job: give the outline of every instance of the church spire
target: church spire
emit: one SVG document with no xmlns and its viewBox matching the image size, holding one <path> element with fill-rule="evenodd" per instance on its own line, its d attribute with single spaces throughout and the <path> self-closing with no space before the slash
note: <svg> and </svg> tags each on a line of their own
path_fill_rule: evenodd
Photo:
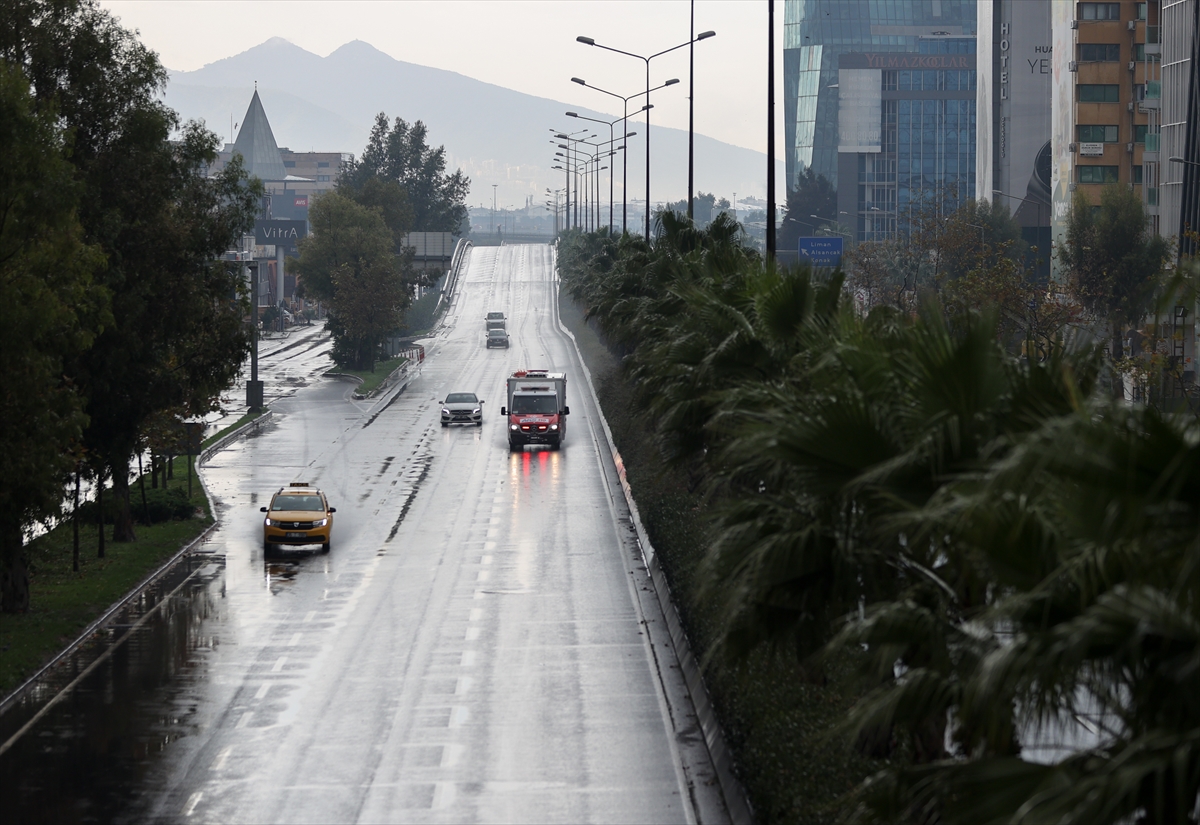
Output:
<svg viewBox="0 0 1200 825">
<path fill-rule="evenodd" d="M 279 150 L 259 96 L 256 82 L 252 99 L 234 144 L 233 151 L 242 155 L 248 173 L 265 181 L 283 181 L 287 175 Z"/>
</svg>

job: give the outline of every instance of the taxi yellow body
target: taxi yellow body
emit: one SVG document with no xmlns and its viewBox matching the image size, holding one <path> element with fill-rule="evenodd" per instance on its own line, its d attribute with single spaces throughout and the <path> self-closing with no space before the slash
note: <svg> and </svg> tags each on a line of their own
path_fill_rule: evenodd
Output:
<svg viewBox="0 0 1200 825">
<path fill-rule="evenodd" d="M 334 513 L 337 508 L 330 507 L 323 492 L 307 483 L 293 483 L 281 489 L 272 497 L 271 506 L 259 508 L 265 514 L 263 532 L 264 549 L 269 551 L 274 544 L 297 546 L 320 544 L 323 551 L 328 552 L 330 548 Z"/>
</svg>

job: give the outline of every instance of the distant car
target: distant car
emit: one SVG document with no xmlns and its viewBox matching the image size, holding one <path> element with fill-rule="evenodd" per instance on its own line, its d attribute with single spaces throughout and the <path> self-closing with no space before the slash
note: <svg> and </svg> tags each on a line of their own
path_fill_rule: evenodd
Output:
<svg viewBox="0 0 1200 825">
<path fill-rule="evenodd" d="M 325 495 L 321 490 L 305 482 L 294 482 L 278 491 L 273 497 L 269 507 L 261 507 L 259 511 L 268 514 L 264 520 L 263 534 L 264 550 L 269 552 L 273 545 L 307 545 L 320 544 L 323 552 L 330 551 L 334 508 L 329 506 Z"/>
<path fill-rule="evenodd" d="M 485 330 L 489 330 L 498 328 L 502 329 L 506 328 L 507 319 L 504 313 L 499 311 L 493 311 L 486 314 L 485 319 Z"/>
<path fill-rule="evenodd" d="M 509 337 L 505 329 L 501 328 L 497 329 L 489 329 L 487 333 L 486 344 L 486 348 L 499 347 L 509 348 L 510 344 Z"/>
<path fill-rule="evenodd" d="M 472 424 L 482 427 L 482 408 L 484 401 L 478 398 L 475 393 L 462 392 L 448 394 L 442 403 L 441 418 L 441 425 L 445 427 L 453 423 Z"/>
</svg>

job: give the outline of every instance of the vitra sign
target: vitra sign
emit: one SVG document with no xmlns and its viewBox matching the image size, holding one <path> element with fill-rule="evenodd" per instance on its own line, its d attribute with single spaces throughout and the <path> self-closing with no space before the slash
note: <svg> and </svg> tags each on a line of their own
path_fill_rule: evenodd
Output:
<svg viewBox="0 0 1200 825">
<path fill-rule="evenodd" d="M 271 245 L 282 246 L 286 250 L 293 253 L 297 251 L 298 240 L 307 235 L 307 221 L 301 220 L 256 220 L 255 225 L 255 237 L 257 245 Z"/>
</svg>

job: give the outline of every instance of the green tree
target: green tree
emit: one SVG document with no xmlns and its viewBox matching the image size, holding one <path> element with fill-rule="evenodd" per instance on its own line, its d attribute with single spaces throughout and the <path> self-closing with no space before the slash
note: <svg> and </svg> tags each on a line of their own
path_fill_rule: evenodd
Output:
<svg viewBox="0 0 1200 825">
<path fill-rule="evenodd" d="M 0 170 L 0 349 L 4 354 L 4 379 L 0 394 L 0 543 L 0 611 L 24 611 L 29 605 L 28 574 L 22 552 L 25 528 L 31 523 L 59 513 L 65 481 L 78 457 L 84 424 L 83 400 L 63 374 L 63 361 L 87 347 L 107 320 L 107 294 L 93 283 L 92 275 L 104 265 L 98 249 L 85 243 L 75 212 L 79 189 L 63 156 L 63 136 L 56 131 L 52 113 L 36 114 L 26 77 L 6 61 L 0 59 L 0 156 L 6 159 Z"/>
<path fill-rule="evenodd" d="M 67 138 L 65 151 L 80 185 L 79 216 L 86 241 L 99 247 L 109 262 L 98 281 L 111 293 L 113 321 L 87 351 L 68 360 L 65 370 L 85 399 L 89 422 L 83 438 L 101 474 L 111 470 L 118 511 L 112 538 L 121 542 L 134 537 L 128 487 L 128 466 L 142 423 L 157 409 L 183 408 L 195 415 L 208 410 L 236 374 L 248 346 L 237 274 L 214 262 L 252 223 L 258 198 L 238 163 L 211 179 L 205 169 L 216 160 L 217 138 L 197 124 L 188 124 L 180 131 L 177 116 L 158 100 L 167 76 L 157 57 L 92 0 L 17 0 L 4 6 L 0 30 L 0 55 L 21 68 L 30 80 L 39 112 L 55 112 Z"/>
<path fill-rule="evenodd" d="M 837 218 L 837 191 L 829 180 L 822 175 L 818 175 L 809 166 L 799 176 L 795 187 L 789 189 L 785 207 L 786 211 L 779 229 L 777 242 L 780 249 L 796 249 L 800 237 L 814 235 L 823 221 L 810 217 L 815 214 L 828 221 Z"/>
<path fill-rule="evenodd" d="M 333 357 L 340 365 L 359 370 L 372 370 L 384 336 L 400 326 L 403 310 L 410 304 L 410 295 L 395 248 L 395 239 L 379 209 L 365 207 L 338 192 L 331 192 L 318 199 L 310 211 L 311 234 L 300 242 L 300 257 L 295 266 L 311 294 L 330 302 L 331 311 L 330 329 L 335 341 Z"/>
<path fill-rule="evenodd" d="M 1112 184 L 1102 190 L 1099 208 L 1095 209 L 1082 189 L 1074 195 L 1068 215 L 1065 241 L 1056 248 L 1067 273 L 1069 286 L 1074 297 L 1100 322 L 1109 325 L 1111 355 L 1115 361 L 1124 357 L 1124 331 L 1129 325 L 1137 323 L 1153 302 L 1162 284 L 1165 263 L 1171 253 L 1170 242 L 1152 232 L 1140 196 L 1128 185 Z"/>
<path fill-rule="evenodd" d="M 398 117 L 390 126 L 386 114 L 380 112 L 361 157 L 345 165 L 338 187 L 358 194 L 372 178 L 397 182 L 404 190 L 412 210 L 412 229 L 416 231 L 436 231 L 458 233 L 467 214 L 465 199 L 471 181 L 459 170 L 447 175 L 444 147 L 431 148 L 427 143 L 427 127 L 420 121 L 410 124 Z"/>
</svg>

